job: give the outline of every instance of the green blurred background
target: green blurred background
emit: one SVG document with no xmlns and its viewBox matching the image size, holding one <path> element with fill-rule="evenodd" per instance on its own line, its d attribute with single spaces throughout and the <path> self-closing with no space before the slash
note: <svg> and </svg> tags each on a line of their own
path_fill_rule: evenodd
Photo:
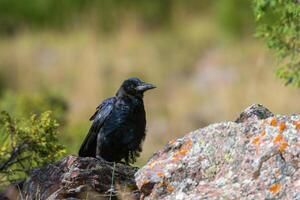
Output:
<svg viewBox="0 0 300 200">
<path fill-rule="evenodd" d="M 78 149 L 90 126 L 88 119 L 98 105 L 103 99 L 114 95 L 123 80 L 134 75 L 154 84 L 158 87 L 144 96 L 147 115 L 147 136 L 143 147 L 144 151 L 137 164 L 143 165 L 151 155 L 169 141 L 211 123 L 228 120 L 234 120 L 243 109 L 253 103 L 262 103 L 275 113 L 300 113 L 299 89 L 284 86 L 274 75 L 276 59 L 254 35 L 255 26 L 250 0 L 188 0 L 184 1 L 178 0 L 63 0 L 0 0 L 0 110 L 6 110 L 15 117 L 26 118 L 32 113 L 39 113 L 46 110 L 53 110 L 55 116 L 61 124 L 61 143 L 66 144 L 68 154 L 77 154 Z"/>
</svg>

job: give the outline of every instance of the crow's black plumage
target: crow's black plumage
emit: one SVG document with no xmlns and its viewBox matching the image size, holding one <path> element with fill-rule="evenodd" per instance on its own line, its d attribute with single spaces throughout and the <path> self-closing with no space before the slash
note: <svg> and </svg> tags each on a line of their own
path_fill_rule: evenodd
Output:
<svg viewBox="0 0 300 200">
<path fill-rule="evenodd" d="M 137 78 L 129 78 L 123 82 L 120 88 L 117 92 L 116 96 L 104 100 L 97 108 L 95 113 L 89 119 L 94 121 L 79 151 L 79 156 L 84 157 L 95 157 L 104 159 L 111 162 L 119 162 L 124 159 L 125 163 L 133 163 L 141 151 L 141 145 L 145 137 L 146 120 L 143 99 L 143 95 L 145 91 L 155 88 L 153 84 L 146 83 Z"/>
</svg>

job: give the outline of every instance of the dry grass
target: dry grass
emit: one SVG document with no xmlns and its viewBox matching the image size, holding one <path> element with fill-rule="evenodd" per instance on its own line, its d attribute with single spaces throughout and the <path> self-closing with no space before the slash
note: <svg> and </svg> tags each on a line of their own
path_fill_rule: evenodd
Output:
<svg viewBox="0 0 300 200">
<path fill-rule="evenodd" d="M 171 30 L 150 31 L 141 29 L 136 22 L 126 22 L 119 32 L 109 36 L 96 33 L 92 27 L 86 26 L 67 32 L 54 32 L 47 30 L 39 32 L 25 32 L 9 39 L 5 38 L 0 39 L 0 67 L 4 67 L 9 73 L 10 79 L 19 90 L 35 91 L 46 89 L 58 92 L 64 96 L 70 104 L 69 120 L 69 127 L 64 138 L 70 153 L 75 153 L 87 131 L 89 125 L 88 118 L 93 112 L 98 103 L 105 98 L 113 95 L 123 79 L 132 76 L 138 76 L 157 85 L 157 89 L 146 94 L 145 99 L 148 121 L 148 134 L 144 146 L 144 151 L 138 163 L 143 164 L 153 152 L 162 147 L 167 141 L 185 134 L 190 131 L 204 126 L 210 123 L 227 120 L 232 120 L 247 106 L 253 103 L 262 103 L 276 113 L 296 113 L 300 111 L 299 93 L 297 89 L 284 87 L 274 76 L 274 60 L 267 52 L 261 44 L 253 39 L 247 39 L 236 41 L 227 41 L 223 40 L 216 25 L 208 17 L 180 22 Z"/>
</svg>

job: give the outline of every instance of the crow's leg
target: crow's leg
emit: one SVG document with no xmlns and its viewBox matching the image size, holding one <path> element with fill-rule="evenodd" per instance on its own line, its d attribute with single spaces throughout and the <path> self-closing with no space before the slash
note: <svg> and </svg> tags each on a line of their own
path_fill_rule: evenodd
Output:
<svg viewBox="0 0 300 200">
<path fill-rule="evenodd" d="M 111 186 L 109 190 L 106 192 L 109 192 L 109 200 L 111 200 L 113 196 L 117 195 L 116 194 L 116 191 L 114 187 L 115 170 L 116 164 L 117 163 L 113 162 L 113 166 L 111 180 Z"/>
</svg>

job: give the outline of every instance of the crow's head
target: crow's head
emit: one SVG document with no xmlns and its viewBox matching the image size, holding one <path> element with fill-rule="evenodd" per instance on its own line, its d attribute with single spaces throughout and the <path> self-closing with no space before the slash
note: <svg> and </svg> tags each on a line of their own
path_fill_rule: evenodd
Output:
<svg viewBox="0 0 300 200">
<path fill-rule="evenodd" d="M 125 95 L 140 96 L 142 97 L 144 92 L 148 90 L 156 88 L 153 84 L 147 83 L 146 83 L 142 81 L 138 78 L 134 77 L 135 78 L 130 78 L 124 81 L 121 86 L 117 94 Z"/>
</svg>

